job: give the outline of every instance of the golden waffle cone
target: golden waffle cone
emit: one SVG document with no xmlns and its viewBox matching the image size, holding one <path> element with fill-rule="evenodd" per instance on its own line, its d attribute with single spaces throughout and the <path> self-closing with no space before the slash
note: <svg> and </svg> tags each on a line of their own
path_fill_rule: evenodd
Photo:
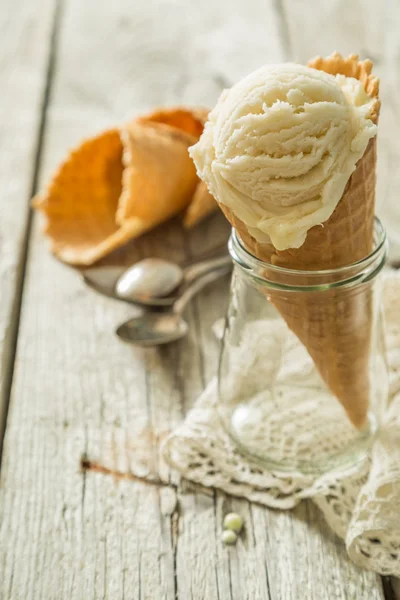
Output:
<svg viewBox="0 0 400 600">
<path fill-rule="evenodd" d="M 197 108 L 189 110 L 182 108 L 161 108 L 146 116 L 139 119 L 139 122 L 153 122 L 160 123 L 174 127 L 191 135 L 198 139 L 202 133 L 209 111 L 204 108 Z M 185 228 L 190 229 L 217 210 L 218 206 L 214 198 L 208 190 L 204 182 L 198 181 L 196 188 L 188 206 L 185 211 L 183 221 Z"/>
<path fill-rule="evenodd" d="M 269 298 L 285 320 L 287 324 L 307 349 L 323 379 L 345 409 L 351 422 L 358 428 L 362 428 L 366 421 L 368 411 L 370 386 L 369 375 L 369 364 L 372 323 L 372 294 L 371 283 L 355 288 L 324 291 L 323 295 L 315 292 L 286 292 L 275 290 L 268 291 Z M 261 260 L 280 267 L 305 271 L 334 269 L 351 264 L 368 256 L 373 248 L 375 197 L 376 137 L 369 142 L 364 155 L 359 161 L 333 214 L 322 226 L 316 226 L 309 230 L 305 243 L 300 248 L 277 251 L 271 243 L 258 243 L 249 233 L 246 226 L 224 205 L 219 205 L 239 235 L 246 248 L 255 256 Z M 378 80 L 370 75 L 372 66 L 370 61 L 359 62 L 358 57 L 354 55 L 345 60 L 337 53 L 326 59 L 317 58 L 308 65 L 334 74 L 339 73 L 359 78 L 368 94 L 376 98 L 371 116 L 376 123 L 379 115 Z M 311 281 L 305 276 L 297 276 L 296 280 L 305 285 Z M 283 275 L 276 275 L 276 282 L 285 283 Z"/>
<path fill-rule="evenodd" d="M 197 184 L 195 168 L 188 154 L 188 148 L 197 138 L 174 128 L 156 123 L 148 124 L 134 123 L 123 130 L 124 146 L 118 130 L 111 130 L 87 141 L 70 154 L 54 176 L 45 194 L 36 198 L 33 205 L 46 215 L 45 231 L 52 243 L 52 251 L 65 262 L 77 265 L 89 265 L 130 240 L 139 236 L 187 207 Z"/>
<path fill-rule="evenodd" d="M 199 138 L 202 132 L 209 113 L 208 109 L 198 107 L 196 108 L 189 109 L 182 107 L 164 107 L 155 110 L 151 113 L 142 116 L 134 120 L 134 122 L 145 123 L 160 123 L 183 131 L 197 138 Z"/>
<path fill-rule="evenodd" d="M 188 147 L 197 141 L 202 131 L 208 112 L 204 109 L 189 109 L 172 107 L 158 110 L 137 119 L 119 129 L 112 129 L 85 141 L 69 154 L 53 176 L 45 192 L 35 198 L 32 205 L 45 215 L 45 232 L 50 239 L 52 251 L 63 261 L 76 265 L 90 265 L 112 251 L 194 204 L 189 217 L 191 227 L 217 207 L 202 192 L 203 183 L 198 180 L 193 163 L 188 154 Z"/>
<path fill-rule="evenodd" d="M 197 184 L 196 170 L 188 154 L 188 148 L 194 138 L 185 132 L 160 123 L 146 123 L 134 122 L 123 130 L 121 134 L 124 146 L 123 161 L 125 168 L 123 174 L 123 190 L 116 215 L 116 222 L 123 226 L 130 224 L 140 232 L 149 230 L 186 208 Z"/>
<path fill-rule="evenodd" d="M 49 238 L 52 252 L 62 260 L 72 264 L 91 264 L 132 237 L 132 232 L 120 228 L 115 221 L 115 214 L 122 189 L 122 145 L 118 129 L 112 129 L 83 142 L 79 147 L 72 151 L 54 174 L 46 190 L 34 198 L 33 206 L 45 215 L 44 231 Z"/>
<path fill-rule="evenodd" d="M 190 229 L 215 211 L 218 206 L 214 198 L 208 190 L 207 185 L 203 182 L 199 182 L 192 198 L 191 202 L 184 215 L 184 227 Z"/>
</svg>

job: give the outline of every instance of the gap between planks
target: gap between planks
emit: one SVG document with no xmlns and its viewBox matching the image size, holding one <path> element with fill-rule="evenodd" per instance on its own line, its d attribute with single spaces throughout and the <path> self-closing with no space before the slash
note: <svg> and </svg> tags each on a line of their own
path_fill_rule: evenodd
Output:
<svg viewBox="0 0 400 600">
<path fill-rule="evenodd" d="M 50 102 L 51 89 L 56 61 L 57 40 L 62 18 L 62 6 L 63 0 L 55 0 L 55 8 L 49 45 L 42 100 L 40 106 L 40 115 L 34 154 L 34 165 L 25 222 L 23 229 L 23 238 L 18 259 L 13 298 L 9 324 L 5 337 L 1 365 L 1 372 L 3 373 L 2 386 L 0 393 L 0 469 L 8 413 L 10 402 L 19 329 L 22 302 L 30 238 L 32 227 L 32 209 L 30 205 L 31 199 L 38 191 L 38 183 L 42 154 L 47 112 Z"/>
</svg>

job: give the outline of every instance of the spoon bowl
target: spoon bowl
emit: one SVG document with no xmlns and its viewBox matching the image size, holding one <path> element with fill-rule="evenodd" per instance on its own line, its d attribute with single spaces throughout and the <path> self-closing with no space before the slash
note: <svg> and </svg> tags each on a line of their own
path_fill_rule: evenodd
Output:
<svg viewBox="0 0 400 600">
<path fill-rule="evenodd" d="M 177 264 L 170 261 L 158 258 L 149 258 L 142 260 L 126 270 L 119 278 L 114 289 L 120 298 L 126 299 L 144 303 L 153 298 L 157 299 L 167 296 L 177 289 L 182 282 L 184 275 L 182 268 Z"/>
<path fill-rule="evenodd" d="M 85 284 L 98 293 L 108 297 L 115 298 L 115 284 L 118 279 L 124 272 L 124 267 L 106 266 L 108 267 L 93 267 L 82 272 L 82 277 Z"/>
<path fill-rule="evenodd" d="M 196 280 L 216 269 L 231 265 L 231 259 L 227 251 L 222 255 L 206 260 L 196 262 L 184 268 L 170 261 L 156 258 L 144 259 L 125 271 L 118 280 L 115 287 L 116 294 L 119 298 L 142 306 L 153 307 L 171 307 L 179 297 Z"/>
<path fill-rule="evenodd" d="M 105 267 L 95 267 L 82 271 L 83 282 L 100 294 L 122 301 L 145 307 L 158 309 L 171 307 L 186 291 L 191 284 L 203 275 L 217 268 L 226 266 L 231 262 L 226 246 L 219 246 L 197 258 L 197 260 L 181 265 L 159 258 L 144 259 L 129 268 L 109 266 Z"/>
<path fill-rule="evenodd" d="M 148 313 L 142 316 L 131 319 L 121 325 L 117 328 L 116 333 L 120 339 L 128 343 L 148 347 L 163 345 L 176 341 L 187 335 L 189 326 L 187 322 L 178 314 L 167 312 L 169 313 Z"/>
<path fill-rule="evenodd" d="M 217 280 L 231 271 L 232 263 L 231 264 L 218 268 L 206 273 L 190 284 L 183 294 L 175 302 L 172 308 L 164 312 L 159 313 L 149 312 L 145 313 L 141 316 L 129 320 L 119 326 L 116 331 L 116 335 L 123 341 L 135 345 L 147 347 L 157 346 L 167 344 L 179 340 L 188 334 L 189 326 L 182 315 L 186 306 L 191 299 L 207 285 Z"/>
</svg>

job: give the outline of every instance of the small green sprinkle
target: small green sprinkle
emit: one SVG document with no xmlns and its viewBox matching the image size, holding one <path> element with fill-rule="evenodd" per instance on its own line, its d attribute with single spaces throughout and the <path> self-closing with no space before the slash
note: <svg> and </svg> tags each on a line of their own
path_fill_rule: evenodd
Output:
<svg viewBox="0 0 400 600">
<path fill-rule="evenodd" d="M 231 530 L 237 533 L 239 533 L 241 530 L 243 526 L 243 520 L 240 515 L 239 515 L 235 513 L 228 513 L 225 517 L 223 523 L 224 529 Z"/>
<path fill-rule="evenodd" d="M 225 545 L 232 545 L 236 544 L 237 538 L 237 536 L 235 532 L 231 530 L 224 530 L 222 534 L 222 540 Z"/>
</svg>

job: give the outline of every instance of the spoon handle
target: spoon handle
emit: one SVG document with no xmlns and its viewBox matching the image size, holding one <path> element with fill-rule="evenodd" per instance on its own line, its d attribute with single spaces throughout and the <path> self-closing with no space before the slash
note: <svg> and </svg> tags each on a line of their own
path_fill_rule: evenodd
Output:
<svg viewBox="0 0 400 600">
<path fill-rule="evenodd" d="M 187 284 L 193 281 L 212 270 L 230 265 L 232 260 L 229 254 L 226 252 L 220 256 L 215 257 L 207 260 L 203 260 L 192 264 L 184 269 L 184 280 Z"/>
<path fill-rule="evenodd" d="M 172 309 L 175 314 L 181 314 L 184 310 L 186 306 L 195 295 L 203 289 L 203 288 L 227 274 L 232 270 L 232 261 L 229 259 L 229 263 L 225 265 L 208 272 L 204 275 L 198 278 L 184 291 L 182 295 L 173 305 Z"/>
</svg>

